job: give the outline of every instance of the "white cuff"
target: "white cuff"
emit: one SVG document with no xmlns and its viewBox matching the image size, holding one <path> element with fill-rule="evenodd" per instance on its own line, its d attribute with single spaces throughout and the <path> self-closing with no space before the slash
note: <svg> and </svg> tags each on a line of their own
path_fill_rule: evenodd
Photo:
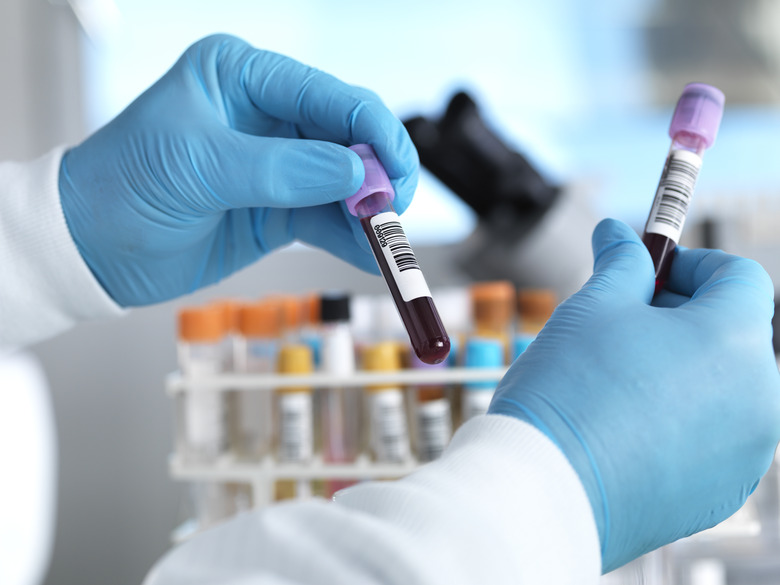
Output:
<svg viewBox="0 0 780 585">
<path fill-rule="evenodd" d="M 482 416 L 463 426 L 442 458 L 400 481 L 367 483 L 339 492 L 335 504 L 314 500 L 279 505 L 237 517 L 199 535 L 161 560 L 149 575 L 144 585 L 244 585 L 248 583 L 301 584 L 317 583 L 407 585 L 490 583 L 494 585 L 598 585 L 600 574 L 600 555 L 598 537 L 587 495 L 564 455 L 540 432 L 523 422 L 500 416 Z"/>
<path fill-rule="evenodd" d="M 0 279 L 0 347 L 17 347 L 27 345 L 59 333 L 79 321 L 123 314 L 123 310 L 110 298 L 97 281 L 84 261 L 72 239 L 61 208 L 58 184 L 59 169 L 64 148 L 58 148 L 38 159 L 26 163 L 0 162 L 0 269 L 3 275 Z"/>
<path fill-rule="evenodd" d="M 441 565 L 456 567 L 460 577 L 457 583 L 526 584 L 549 583 L 578 585 L 598 583 L 601 570 L 600 544 L 590 502 L 576 473 L 560 450 L 541 431 L 521 421 L 500 415 L 487 415 L 473 419 L 461 427 L 442 458 L 389 487 L 378 483 L 348 489 L 336 498 L 339 503 L 380 517 L 413 534 L 432 561 L 439 553 Z"/>
</svg>

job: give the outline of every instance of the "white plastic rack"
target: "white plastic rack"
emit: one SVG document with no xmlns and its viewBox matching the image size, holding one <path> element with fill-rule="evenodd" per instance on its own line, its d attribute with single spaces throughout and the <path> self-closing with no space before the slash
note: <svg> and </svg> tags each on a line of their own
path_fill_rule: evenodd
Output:
<svg viewBox="0 0 780 585">
<path fill-rule="evenodd" d="M 210 463 L 196 463 L 187 461 L 178 454 L 172 454 L 169 463 L 170 476 L 177 480 L 195 482 L 235 483 L 251 485 L 254 506 L 265 505 L 273 501 L 275 483 L 279 480 L 363 480 L 401 477 L 415 470 L 421 464 L 413 457 L 401 463 L 385 463 L 373 461 L 363 454 L 350 464 L 324 462 L 319 455 L 306 463 L 283 463 L 268 455 L 257 462 L 247 462 L 228 453 Z M 315 388 L 361 388 L 374 385 L 393 384 L 408 386 L 431 384 L 459 385 L 471 382 L 487 382 L 500 380 L 508 368 L 451 368 L 423 370 L 413 369 L 390 372 L 356 372 L 346 377 L 323 373 L 315 373 L 308 375 L 262 374 L 247 374 L 227 373 L 205 377 L 189 378 L 178 372 L 171 373 L 166 379 L 166 392 L 172 397 L 187 392 L 210 391 L 271 391 L 281 387 L 304 386 Z"/>
</svg>

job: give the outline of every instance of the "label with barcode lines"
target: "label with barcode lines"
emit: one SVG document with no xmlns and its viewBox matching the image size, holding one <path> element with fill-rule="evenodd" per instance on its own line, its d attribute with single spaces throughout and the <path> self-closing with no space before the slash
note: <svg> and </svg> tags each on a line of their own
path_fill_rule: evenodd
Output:
<svg viewBox="0 0 780 585">
<path fill-rule="evenodd" d="M 404 301 L 408 301 L 425 296 L 430 298 L 431 294 L 415 256 L 401 225 L 397 214 L 393 212 L 383 212 L 372 217 L 370 222 L 394 278 Z"/>
<path fill-rule="evenodd" d="M 418 435 L 418 458 L 424 462 L 431 461 L 440 457 L 451 437 L 452 432 L 451 411 L 449 401 L 444 398 L 431 401 L 419 403 L 417 411 Z"/>
<path fill-rule="evenodd" d="M 279 405 L 280 417 L 279 442 L 279 459 L 286 462 L 302 462 L 307 461 L 312 457 L 313 449 L 313 433 L 312 396 L 307 393 L 290 393 L 280 395 Z"/>
<path fill-rule="evenodd" d="M 374 393 L 372 397 L 371 412 L 371 427 L 373 448 L 377 461 L 392 461 L 399 462 L 408 459 L 410 454 L 408 428 L 406 422 L 406 413 L 404 407 L 403 395 L 399 389 L 391 389 Z"/>
<path fill-rule="evenodd" d="M 663 171 L 649 219 L 645 231 L 662 235 L 672 239 L 675 243 L 679 242 L 699 171 L 701 167 L 702 159 L 695 153 L 683 150 L 674 150 L 669 155 Z"/>
</svg>

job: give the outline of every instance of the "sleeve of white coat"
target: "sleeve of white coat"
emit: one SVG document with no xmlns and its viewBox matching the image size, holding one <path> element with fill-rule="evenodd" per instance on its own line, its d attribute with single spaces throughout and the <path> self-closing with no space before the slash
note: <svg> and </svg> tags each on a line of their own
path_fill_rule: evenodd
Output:
<svg viewBox="0 0 780 585">
<path fill-rule="evenodd" d="M 71 237 L 60 204 L 58 181 L 60 163 L 64 150 L 59 148 L 36 160 L 22 163 L 14 162 L 0 163 L 0 286 L 0 348 L 22 347 L 57 334 L 79 321 L 120 314 L 122 311 L 104 291 L 84 261 Z"/>
<path fill-rule="evenodd" d="M 498 415 L 486 415 L 469 421 L 458 432 L 443 457 L 399 481 L 365 483 L 340 492 L 333 503 L 320 500 L 282 504 L 240 516 L 194 538 L 165 556 L 149 574 L 144 585 L 336 584 L 343 585 L 399 584 L 498 585 L 537 585 L 544 582 L 559 585 L 596 585 L 600 577 L 600 554 L 598 536 L 589 501 L 579 479 L 565 457 L 548 438 L 525 422 Z"/>
</svg>

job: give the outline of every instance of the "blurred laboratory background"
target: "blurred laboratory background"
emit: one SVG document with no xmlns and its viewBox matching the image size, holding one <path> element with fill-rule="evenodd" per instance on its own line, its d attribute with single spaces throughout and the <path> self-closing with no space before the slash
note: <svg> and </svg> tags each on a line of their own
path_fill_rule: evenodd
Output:
<svg viewBox="0 0 780 585">
<path fill-rule="evenodd" d="M 402 220 L 431 289 L 445 289 L 482 281 L 510 281 L 519 287 L 544 287 L 563 299 L 583 283 L 590 271 L 590 232 L 600 218 L 616 217 L 642 231 L 669 145 L 668 127 L 674 104 L 686 82 L 714 84 L 726 94 L 726 111 L 716 144 L 706 155 L 682 243 L 709 246 L 757 259 L 780 283 L 780 164 L 776 162 L 780 132 L 780 2 L 773 0 L 567 0 L 397 1 L 389 3 L 300 0 L 0 0 L 0 160 L 29 160 L 60 144 L 75 144 L 115 116 L 168 69 L 193 41 L 218 31 L 240 36 L 257 47 L 282 53 L 378 93 L 408 127 L 420 151 L 423 168 L 416 198 Z M 358 295 L 387 295 L 384 282 L 321 252 L 296 245 L 268 257 L 214 287 L 177 301 L 131 311 L 116 321 L 90 323 L 31 348 L 44 365 L 53 395 L 59 447 L 57 533 L 47 585 L 138 584 L 154 561 L 171 546 L 172 533 L 187 513 L 188 485 L 171 477 L 169 458 L 175 443 L 174 401 L 166 393 L 166 376 L 177 369 L 177 314 L 184 306 L 201 306 L 213 300 L 339 289 Z M 732 548 L 691 548 L 675 554 L 690 560 L 685 575 L 658 577 L 665 561 L 661 556 L 612 583 L 755 584 L 780 581 L 780 565 L 764 554 L 742 563 Z M 476 177 L 492 177 L 479 198 L 480 185 L 439 165 L 443 150 L 462 139 Z M 750 534 L 763 513 L 778 516 L 776 502 L 767 496 L 733 533 Z M 477 128 L 489 143 L 471 144 L 465 127 Z"/>
</svg>

